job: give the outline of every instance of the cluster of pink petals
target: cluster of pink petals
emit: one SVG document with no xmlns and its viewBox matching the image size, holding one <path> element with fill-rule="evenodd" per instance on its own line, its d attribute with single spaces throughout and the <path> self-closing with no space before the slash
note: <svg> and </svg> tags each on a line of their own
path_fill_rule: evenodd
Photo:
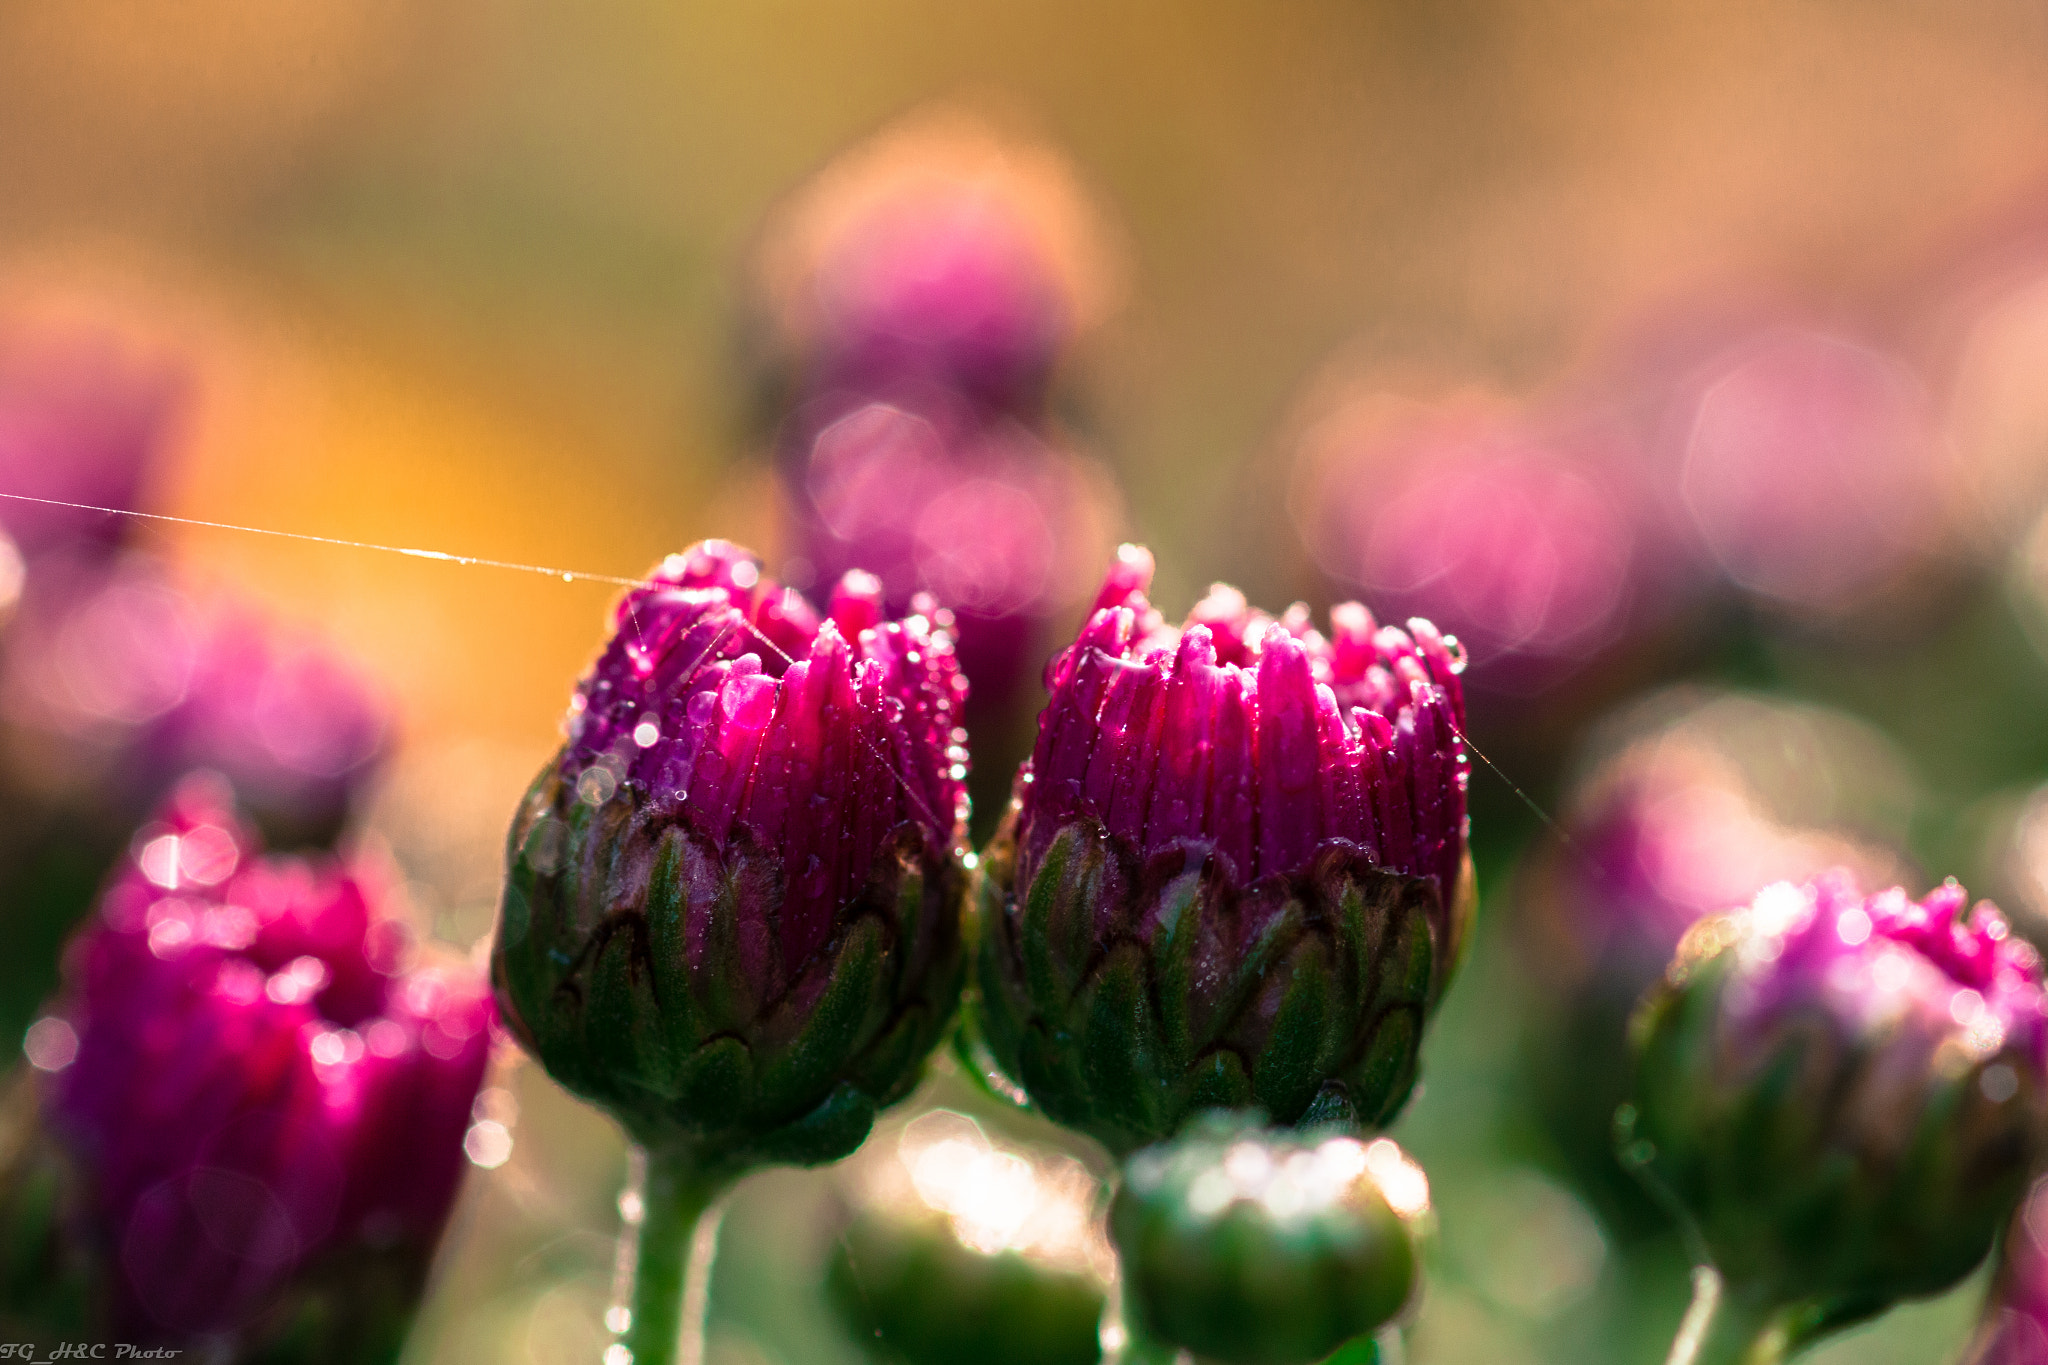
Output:
<svg viewBox="0 0 2048 1365">
<path fill-rule="evenodd" d="M 1740 961 L 1749 977 L 1740 1014 L 1759 1021 L 1819 1003 L 1852 1021 L 1915 1020 L 1938 1035 L 1956 1035 L 1973 1056 L 2016 1046 L 2036 1070 L 2048 1066 L 2048 994 L 2044 994 L 2040 953 L 2013 932 L 2003 915 L 1987 901 L 1970 907 L 1966 891 L 1951 879 L 1916 902 L 1898 887 L 1865 896 L 1851 874 L 1837 869 L 1798 885 L 1783 881 L 1762 889 L 1745 913 Z"/>
<path fill-rule="evenodd" d="M 86 1177 L 93 1234 L 112 1273 L 120 1325 L 145 1339 L 234 1331 L 312 1262 L 356 1247 L 368 1253 L 409 1252 L 423 1262 L 450 1210 L 464 1162 L 462 1142 L 489 1052 L 493 1011 L 486 984 L 469 968 L 408 967 L 406 926 L 377 912 L 373 885 L 329 861 L 257 856 L 251 838 L 213 783 L 185 783 L 162 818 L 143 827 L 91 926 L 71 945 L 62 1015 L 77 1040 L 75 1056 L 51 1079 L 50 1122 Z"/>
<path fill-rule="evenodd" d="M 1448 900 L 1464 854 L 1466 768 L 1460 657 L 1427 621 L 1411 620 L 1408 630 L 1378 626 L 1364 606 L 1350 602 L 1333 611 L 1329 636 L 1316 631 L 1300 606 L 1276 619 L 1250 609 L 1240 593 L 1217 586 L 1180 629 L 1168 626 L 1145 598 L 1154 563 L 1143 549 L 1124 547 L 1077 642 L 1052 662 L 1035 752 L 1020 780 L 1025 844 L 1034 860 L 1071 818 L 1090 817 L 1145 856 L 1190 840 L 1213 846 L 1243 883 L 1302 867 L 1327 840 L 1348 841 L 1389 871 L 1434 878 Z"/>
<path fill-rule="evenodd" d="M 870 575 L 850 574 L 836 588 L 822 617 L 800 594 L 762 578 L 758 560 L 726 542 L 707 541 L 669 559 L 621 600 L 614 615 L 614 633 L 573 698 L 560 774 L 583 801 L 600 806 L 625 787 L 632 800 L 725 849 L 741 837 L 786 859 L 788 877 L 779 924 L 785 961 L 793 967 L 827 940 L 839 909 L 860 892 L 889 838 L 904 825 L 917 828 L 933 856 L 945 859 L 964 833 L 966 753 L 957 717 L 966 695 L 944 615 L 929 607 L 902 620 L 885 620 L 879 585 Z"/>
</svg>

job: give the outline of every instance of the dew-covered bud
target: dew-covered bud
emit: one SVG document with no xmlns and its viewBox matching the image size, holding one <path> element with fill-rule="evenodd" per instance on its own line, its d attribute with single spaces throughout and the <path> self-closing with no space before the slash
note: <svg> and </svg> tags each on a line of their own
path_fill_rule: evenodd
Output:
<svg viewBox="0 0 2048 1365">
<path fill-rule="evenodd" d="M 1906 1298 L 1945 1290 L 1980 1261 L 2023 1191 L 2048 1129 L 2048 1030 L 2038 957 L 1987 903 L 1965 916 L 1966 893 L 1951 881 L 1916 903 L 1897 889 L 1865 897 L 1846 874 L 1828 874 L 1801 885 L 1777 883 L 1760 891 L 1748 908 L 1701 921 L 1687 933 L 1662 985 L 1645 1001 L 1631 1032 L 1638 1067 L 1634 1098 L 1617 1119 L 1624 1156 L 1691 1221 L 1732 1302 L 1793 1345 Z"/>
<path fill-rule="evenodd" d="M 1415 1297 L 1420 1283 L 1419 1229 L 1430 1207 L 1425 1173 L 1389 1139 L 1264 1130 L 1240 1118 L 1211 1117 L 1193 1124 L 1179 1137 L 1131 1156 L 1110 1212 L 1110 1230 L 1120 1258 L 1131 1330 L 1223 1365 L 1308 1365 L 1398 1317 Z"/>
<path fill-rule="evenodd" d="M 610 1111 L 641 1144 L 728 1173 L 762 1161 L 823 1162 L 849 1153 L 867 1133 L 877 1109 L 906 1095 L 950 1019 L 960 983 L 965 759 L 954 720 L 964 692 L 947 634 L 925 614 L 885 621 L 873 578 L 848 576 L 821 618 L 802 597 L 762 579 L 755 558 L 715 540 L 669 558 L 617 605 L 613 635 L 572 698 L 567 742 L 538 778 L 514 821 L 493 973 L 509 1027 L 562 1085 Z"/>
<path fill-rule="evenodd" d="M 1421 1032 L 1450 978 L 1475 910 L 1466 840 L 1462 705 L 1454 649 L 1424 621 L 1381 629 L 1357 603 L 1336 608 L 1328 638 L 1297 608 L 1277 620 L 1251 610 L 1234 590 L 1217 586 L 1181 630 L 1166 626 L 1143 597 L 1153 564 L 1145 551 L 1126 547 L 1078 641 L 1050 665 L 1051 697 L 1004 829 L 982 859 L 978 1018 L 994 1059 L 1048 1115 L 1123 1152 L 1170 1135 L 1200 1109 L 1258 1107 L 1279 1124 L 1334 1118 L 1375 1127 L 1392 1119 L 1414 1087 Z"/>
<path fill-rule="evenodd" d="M 218 787 L 188 782 L 164 814 L 137 833 L 131 856 L 70 952 L 60 1008 L 29 1031 L 29 1061 L 44 1073 L 44 1127 L 75 1175 L 62 1234 L 93 1268 L 89 1324 L 123 1341 L 228 1344 L 238 1358 L 317 1361 L 394 1360 L 465 1167 L 463 1140 L 490 1048 L 492 1005 L 481 975 L 463 964 L 407 966 L 409 930 L 377 909 L 377 885 L 324 858 L 263 857 Z"/>
<path fill-rule="evenodd" d="M 968 1360 L 990 1365 L 1093 1365 L 1100 1357 L 1100 1325 L 1114 1259 L 1102 1232 L 1098 1206 L 1102 1182 L 1073 1157 L 992 1142 L 971 1118 L 938 1109 L 912 1119 L 891 1141 L 869 1143 L 841 1183 L 849 1207 L 826 1273 L 831 1299 L 854 1340 L 870 1345 L 881 1359 L 915 1365 L 951 1365 Z"/>
</svg>

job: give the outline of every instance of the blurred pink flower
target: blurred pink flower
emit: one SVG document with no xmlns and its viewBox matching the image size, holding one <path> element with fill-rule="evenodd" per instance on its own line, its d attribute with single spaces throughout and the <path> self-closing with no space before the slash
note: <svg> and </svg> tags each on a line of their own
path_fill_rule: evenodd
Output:
<svg viewBox="0 0 2048 1365">
<path fill-rule="evenodd" d="M 1007 706 L 1032 678 L 1049 647 L 1050 622 L 1081 597 L 1082 574 L 1100 559 L 1115 516 L 1113 488 L 1102 471 L 1014 421 L 961 423 L 883 402 L 872 401 L 831 420 L 809 440 L 807 458 L 790 462 L 795 531 L 789 577 L 801 587 L 829 583 L 858 568 L 880 578 L 889 612 L 901 615 L 917 593 L 927 591 L 955 614 L 960 659 L 982 706 Z"/>
<path fill-rule="evenodd" d="M 92 923 L 71 948 L 61 1020 L 76 1042 L 70 1058 L 52 1058 L 47 1121 L 75 1162 L 87 1192 L 82 1233 L 96 1254 L 111 1328 L 139 1339 L 180 1341 L 248 1332 L 310 1270 L 347 1279 L 349 1258 L 396 1259 L 415 1295 L 452 1204 L 464 1162 L 462 1144 L 489 1051 L 492 1007 L 486 985 L 472 968 L 405 967 L 408 930 L 379 909 L 374 885 L 325 859 L 261 858 L 222 790 L 202 782 L 183 785 L 161 818 L 143 827 Z"/>
<path fill-rule="evenodd" d="M 177 376 L 160 362 L 145 359 L 118 336 L 78 324 L 59 326 L 16 318 L 0 319 L 0 493 L 52 501 L 40 502 L 0 497 L 0 526 L 25 559 L 62 549 L 103 549 L 133 536 L 134 520 L 52 502 L 125 509 L 145 508 L 145 489 L 159 475 L 154 466 L 166 437 L 180 387 Z"/>
<path fill-rule="evenodd" d="M 1425 615 L 1464 643 L 1471 655 L 1475 682 L 1518 692 L 1546 686 L 1620 637 L 1650 585 L 1625 450 L 1606 431 L 1546 426 L 1542 418 L 1470 391 L 1428 403 L 1381 394 L 1346 404 L 1312 428 L 1303 448 L 1296 516 L 1317 564 L 1347 590 L 1360 589 L 1390 618 Z"/>
<path fill-rule="evenodd" d="M 219 771 L 281 843 L 327 843 L 340 828 L 353 802 L 390 746 L 391 710 L 384 694 L 317 633 L 272 619 L 249 603 L 184 591 L 155 560 L 131 555 L 108 566 L 36 578 L 0 662 L 0 703 L 11 726 L 55 742 L 36 746 L 44 759 L 73 766 L 73 777 L 97 772 L 104 796 L 133 820 L 152 806 L 182 774 L 200 767 Z"/>
<path fill-rule="evenodd" d="M 1683 443 L 1674 450 L 1676 490 L 1706 554 L 1733 583 L 1746 590 L 1805 609 L 1836 610 L 1882 588 L 1935 544 L 1943 522 L 1942 445 L 1930 396 L 1914 373 L 1898 360 L 1847 337 L 1783 326 L 1761 330 L 1704 361 L 1677 386 L 1669 428 Z"/>
</svg>

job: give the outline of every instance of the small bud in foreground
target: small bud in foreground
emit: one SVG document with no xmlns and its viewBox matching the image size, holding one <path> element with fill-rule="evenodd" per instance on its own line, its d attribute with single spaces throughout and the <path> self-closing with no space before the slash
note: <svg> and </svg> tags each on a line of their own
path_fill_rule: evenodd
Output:
<svg viewBox="0 0 2048 1365">
<path fill-rule="evenodd" d="M 1458 660 L 1426 621 L 1380 629 L 1357 603 L 1336 609 L 1331 639 L 1311 628 L 1304 608 L 1273 621 L 1219 585 L 1181 631 L 1166 626 L 1145 600 L 1151 557 L 1127 546 L 1080 638 L 1049 667 L 1050 700 L 1008 819 L 982 861 L 978 1021 L 994 1059 L 1054 1120 L 1090 1134 L 1120 1154 L 1168 1136 L 1201 1109 L 1258 1107 L 1279 1124 L 1335 1119 L 1373 1127 L 1391 1121 L 1415 1085 L 1421 1034 L 1453 971 L 1474 910 L 1468 857 Z"/>
<path fill-rule="evenodd" d="M 1142 1333 L 1224 1365 L 1307 1365 L 1396 1318 L 1413 1300 L 1420 1280 L 1417 1225 L 1430 1208 L 1426 1176 L 1391 1140 L 1271 1132 L 1239 1119 L 1216 1116 L 1191 1126 L 1181 1137 L 1130 1157 L 1109 1218 L 1126 1283 L 1126 1301 Z"/>
<path fill-rule="evenodd" d="M 489 1049 L 492 1008 L 483 982 L 467 968 L 403 967 L 406 927 L 375 912 L 370 886 L 327 861 L 256 857 L 241 821 L 205 784 L 186 784 L 163 819 L 145 827 L 89 927 L 72 945 L 61 1012 L 30 1031 L 29 1059 L 46 1077 L 44 1120 L 79 1175 L 73 1226 L 97 1272 L 95 1326 L 120 1340 L 181 1343 L 217 1338 L 254 1357 L 261 1346 L 293 1361 L 395 1359 L 465 1164 L 462 1146 Z M 305 1322 L 327 1324 L 309 1340 Z"/>
<path fill-rule="evenodd" d="M 613 1113 L 639 1143 L 726 1175 L 767 1160 L 811 1164 L 839 1158 L 860 1144 L 878 1109 L 906 1095 L 948 1023 L 959 990 L 965 755 L 954 718 L 964 693 L 948 636 L 923 614 L 886 622 L 873 578 L 849 574 L 822 619 L 800 596 L 763 580 L 752 556 L 715 540 L 672 557 L 617 605 L 613 635 L 572 699 L 568 742 L 535 782 L 510 831 L 508 879 L 492 966 L 506 1023 L 561 1084 Z"/>
<path fill-rule="evenodd" d="M 1638 1073 L 1633 1102 L 1618 1118 L 1624 1154 L 1689 1217 L 1733 1301 L 1795 1346 L 1829 1329 L 1951 1286 L 1981 1260 L 2019 1198 L 2048 1134 L 2048 1031 L 2038 957 L 1988 904 L 1964 918 L 1965 892 L 1951 881 L 1915 904 L 1899 889 L 1864 897 L 1844 873 L 1798 885 L 1774 883 L 1743 910 L 1701 921 L 1684 937 L 1664 984 L 1646 1000 L 1632 1027 Z"/>
<path fill-rule="evenodd" d="M 853 1339 L 873 1346 L 879 1358 L 917 1365 L 1094 1365 L 1101 1355 L 1099 1329 L 1114 1258 L 1099 1227 L 1099 1179 L 1071 1157 L 995 1145 L 966 1115 L 936 1109 L 911 1120 L 893 1142 L 869 1143 L 843 1182 L 852 1208 L 831 1258 L 826 1278 L 833 1302 Z"/>
</svg>

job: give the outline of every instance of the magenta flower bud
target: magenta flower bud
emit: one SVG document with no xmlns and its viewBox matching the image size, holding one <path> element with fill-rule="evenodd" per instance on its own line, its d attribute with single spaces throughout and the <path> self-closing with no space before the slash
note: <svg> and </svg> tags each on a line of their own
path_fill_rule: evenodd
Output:
<svg viewBox="0 0 2048 1365">
<path fill-rule="evenodd" d="M 16 317 L 0 323 L 0 491 L 48 501 L 0 500 L 0 529 L 27 560 L 64 549 L 100 552 L 131 536 L 134 520 L 84 508 L 140 509 L 158 449 L 164 442 L 179 387 L 175 377 L 115 334 L 74 324 L 52 325 Z"/>
<path fill-rule="evenodd" d="M 715 540 L 670 558 L 616 607 L 613 636 L 579 686 L 570 709 L 568 742 L 535 783 L 512 828 L 508 885 L 493 963 L 501 1006 L 513 1031 L 564 1086 L 609 1110 L 652 1153 L 682 1153 L 700 1174 L 736 1172 L 763 1160 L 817 1163 L 846 1154 L 863 1138 L 877 1109 L 906 1095 L 948 1022 L 959 986 L 965 758 L 955 720 L 964 692 L 948 636 L 927 613 L 885 620 L 873 578 L 849 576 L 822 619 L 800 596 L 761 578 L 758 560 Z"/>
<path fill-rule="evenodd" d="M 1841 832 L 1867 812 L 1822 794 L 1855 790 L 1861 803 L 1879 804 L 1892 774 L 1882 740 L 1846 719 L 1814 708 L 1730 694 L 1675 708 L 1673 696 L 1644 703 L 1658 723 L 1629 725 L 1634 740 L 1598 766 L 1572 792 L 1560 836 L 1545 841 L 1523 864 L 1516 881 L 1517 959 L 1532 979 L 1534 1018 L 1522 1039 L 1532 1105 L 1570 1174 L 1616 1233 L 1628 1237 L 1670 1228 L 1670 1216 L 1615 1159 L 1611 1117 L 1628 1095 L 1627 1021 L 1644 992 L 1657 981 L 1686 930 L 1704 916 L 1750 901 L 1764 886 L 1846 865 L 1872 879 L 1899 875 L 1900 860 Z M 1836 827 L 1807 828 L 1780 821 L 1775 810 L 1796 811 Z"/>
<path fill-rule="evenodd" d="M 8 740 L 0 786 L 0 894 L 13 909 L 0 923 L 0 1037 L 15 1039 L 56 982 L 58 947 L 91 904 L 134 829 L 188 772 L 211 769 L 229 780 L 244 808 L 279 846 L 324 845 L 335 839 L 388 749 L 389 711 L 380 691 L 314 634 L 270 622 L 247 606 L 185 593 L 154 560 L 127 556 L 100 567 L 37 562 L 21 614 L 11 623 L 0 660 L 0 731 Z"/>
<path fill-rule="evenodd" d="M 909 120 L 839 157 L 796 194 L 769 227 L 761 254 L 763 323 L 806 391 L 839 389 L 901 399 L 932 391 L 959 395 L 982 410 L 1027 413 L 1041 407 L 1054 365 L 1073 335 L 1103 312 L 1107 272 L 1092 211 L 1062 158 L 1042 147 L 1011 141 L 964 115 L 938 113 Z"/>
<path fill-rule="evenodd" d="M 296 1335 L 309 1315 L 342 1335 L 313 1360 L 394 1357 L 458 1186 L 469 1114 L 488 1057 L 492 1008 L 484 983 L 468 969 L 402 967 L 409 931 L 376 909 L 373 885 L 327 860 L 263 858 L 219 789 L 187 784 L 162 819 L 144 827 L 88 929 L 73 943 L 61 1011 L 36 1027 L 64 1034 L 62 1048 L 32 1037 L 31 1058 L 53 1071 L 46 1095 L 47 1124 L 80 1173 L 76 1231 L 97 1269 L 95 1307 L 104 1330 L 132 1341 L 224 1344 L 239 1354 Z"/>
<path fill-rule="evenodd" d="M 1153 568 L 1149 553 L 1127 546 L 1078 640 L 1050 666 L 1050 699 L 1005 828 L 983 859 L 980 1021 L 995 1059 L 1050 1116 L 1123 1152 L 1174 1133 L 1188 1115 L 1206 1107 L 1260 1108 L 1281 1125 L 1312 1118 L 1380 1125 L 1393 1118 L 1414 1084 L 1421 1030 L 1450 978 L 1474 911 L 1466 832 L 1460 660 L 1427 622 L 1381 629 L 1357 603 L 1336 608 L 1327 638 L 1296 608 L 1277 620 L 1251 610 L 1234 590 L 1217 586 L 1181 630 L 1167 627 L 1143 596 Z"/>
<path fill-rule="evenodd" d="M 1794 1347 L 1836 1326 L 1877 1313 L 1897 1300 L 1946 1290 L 1981 1260 L 2023 1191 L 2048 1133 L 2048 1017 L 2038 956 L 1987 903 L 1965 917 L 1966 893 L 1951 881 L 1915 904 L 1899 889 L 1864 897 L 1844 873 L 1766 887 L 1745 910 L 1703 920 L 1686 934 L 1664 985 L 1646 1001 L 1631 1030 L 1638 1071 L 1634 1099 L 1619 1117 L 1624 1155 L 1687 1216 L 1725 1286 L 1725 1333 Z"/>
</svg>

